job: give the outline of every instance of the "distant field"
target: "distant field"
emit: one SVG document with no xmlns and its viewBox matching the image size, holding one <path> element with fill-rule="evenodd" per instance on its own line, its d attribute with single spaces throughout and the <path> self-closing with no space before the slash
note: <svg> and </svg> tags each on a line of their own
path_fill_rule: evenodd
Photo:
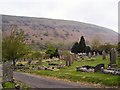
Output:
<svg viewBox="0 0 120 90">
<path fill-rule="evenodd" d="M 73 62 L 72 66 L 67 67 L 63 68 L 58 71 L 41 70 L 30 70 L 32 69 L 26 70 L 20 70 L 22 71 L 33 74 L 47 76 L 55 77 L 63 79 L 67 79 L 71 81 L 77 82 L 81 81 L 79 82 L 88 82 L 98 84 L 98 83 L 101 84 L 109 86 L 118 86 L 119 83 L 120 85 L 119 78 L 120 80 L 120 76 L 109 75 L 100 73 L 101 72 L 95 73 L 89 72 L 91 73 L 83 72 L 78 72 L 76 71 L 76 67 L 86 65 L 96 66 L 96 65 L 101 63 L 105 64 L 105 68 L 107 68 L 109 63 L 109 58 L 108 56 L 106 60 L 101 60 L 103 59 L 99 56 L 97 57 L 93 59 L 95 61 L 90 61 L 86 58 L 85 60 L 81 61 L 74 61 L 74 64 Z M 42 64 L 47 66 L 47 63 L 44 63 Z M 24 61 L 23 63 L 25 63 Z M 64 61 L 63 63 L 65 63 Z M 31 66 L 33 66 L 32 64 Z"/>
</svg>

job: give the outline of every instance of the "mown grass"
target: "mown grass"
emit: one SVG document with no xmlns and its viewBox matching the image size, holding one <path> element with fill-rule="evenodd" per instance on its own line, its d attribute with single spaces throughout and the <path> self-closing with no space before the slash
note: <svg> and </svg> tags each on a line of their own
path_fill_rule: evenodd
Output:
<svg viewBox="0 0 120 90">
<path fill-rule="evenodd" d="M 80 72 L 76 71 L 76 67 L 81 66 L 88 65 L 92 66 L 96 66 L 96 65 L 101 63 L 105 64 L 105 68 L 107 68 L 109 63 L 109 57 L 108 55 L 106 60 L 102 60 L 102 58 L 103 57 L 99 56 L 97 57 L 96 57 L 92 60 L 91 61 L 87 58 L 81 61 L 74 61 L 74 62 L 71 66 L 63 68 L 58 71 L 41 70 L 24 70 L 24 72 L 25 72 L 38 75 L 49 76 L 55 77 L 63 79 L 67 79 L 71 81 L 78 82 L 87 82 L 94 83 L 99 84 L 97 83 L 109 86 L 120 86 L 120 76 L 115 75 L 105 74 L 98 72 L 95 73 L 91 72 L 87 73 L 89 72 Z M 47 65 L 45 62 L 44 65 Z M 63 63 L 65 63 L 64 61 Z"/>
</svg>

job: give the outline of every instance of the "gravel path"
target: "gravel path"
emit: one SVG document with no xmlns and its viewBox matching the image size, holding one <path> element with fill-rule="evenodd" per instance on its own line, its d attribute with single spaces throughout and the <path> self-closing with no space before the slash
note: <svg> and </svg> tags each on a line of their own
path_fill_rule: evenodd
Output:
<svg viewBox="0 0 120 90">
<path fill-rule="evenodd" d="M 24 83 L 33 87 L 34 88 L 84 88 L 84 87 L 77 83 L 69 82 L 61 80 L 56 80 L 48 78 L 47 78 L 40 76 L 32 75 L 18 72 L 14 72 L 14 77 L 15 79 L 20 81 Z"/>
</svg>

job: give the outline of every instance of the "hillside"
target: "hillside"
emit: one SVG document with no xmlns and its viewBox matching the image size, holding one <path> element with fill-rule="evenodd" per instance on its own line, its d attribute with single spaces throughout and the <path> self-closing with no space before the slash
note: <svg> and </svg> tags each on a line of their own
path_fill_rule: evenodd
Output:
<svg viewBox="0 0 120 90">
<path fill-rule="evenodd" d="M 70 44 L 70 45 L 74 42 L 79 40 L 79 38 L 83 35 L 85 38 L 87 43 L 90 44 L 91 40 L 95 39 L 93 38 L 98 38 L 101 42 L 102 43 L 111 43 L 113 44 L 117 42 L 118 38 L 118 34 L 112 30 L 107 28 L 102 27 L 95 25 L 85 23 L 81 22 L 66 20 L 60 20 L 52 19 L 42 18 L 26 17 L 14 16 L 2 15 L 3 35 L 3 36 L 7 35 L 10 31 L 10 26 L 11 24 L 15 24 L 17 25 L 19 29 L 21 29 L 25 31 L 26 37 L 27 42 L 32 43 L 42 44 L 47 42 L 50 43 L 58 44 L 59 43 L 66 44 Z"/>
</svg>

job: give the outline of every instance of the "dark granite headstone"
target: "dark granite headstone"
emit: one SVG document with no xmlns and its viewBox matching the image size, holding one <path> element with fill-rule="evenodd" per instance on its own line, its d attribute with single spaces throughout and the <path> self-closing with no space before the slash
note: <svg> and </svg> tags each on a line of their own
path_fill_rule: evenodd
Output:
<svg viewBox="0 0 120 90">
<path fill-rule="evenodd" d="M 112 48 L 110 52 L 110 64 L 111 66 L 116 64 L 117 52 L 115 48 Z"/>
<path fill-rule="evenodd" d="M 101 68 L 104 68 L 104 64 L 99 64 L 95 66 L 95 72 L 101 71 Z"/>
</svg>

